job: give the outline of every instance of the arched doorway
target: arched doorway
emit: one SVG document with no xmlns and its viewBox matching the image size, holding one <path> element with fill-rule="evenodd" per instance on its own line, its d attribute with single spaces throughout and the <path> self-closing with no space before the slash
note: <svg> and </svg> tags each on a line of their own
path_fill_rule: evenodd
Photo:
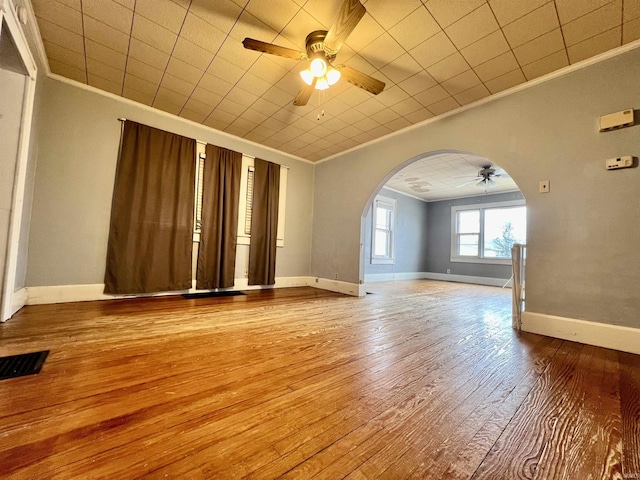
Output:
<svg viewBox="0 0 640 480">
<path fill-rule="evenodd" d="M 493 160 L 474 153 L 451 150 L 426 153 L 411 159 L 390 172 L 372 193 L 362 215 L 361 228 L 361 279 L 366 285 L 378 281 L 420 279 L 424 278 L 499 286 L 507 284 L 511 276 L 511 246 L 515 243 L 526 243 L 526 212 L 525 199 L 514 180 Z"/>
</svg>

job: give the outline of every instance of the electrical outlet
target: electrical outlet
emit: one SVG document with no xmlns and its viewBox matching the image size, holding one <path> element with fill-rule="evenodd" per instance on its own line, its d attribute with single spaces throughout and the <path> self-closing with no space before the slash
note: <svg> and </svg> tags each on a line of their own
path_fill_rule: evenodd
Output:
<svg viewBox="0 0 640 480">
<path fill-rule="evenodd" d="M 335 275 L 335 279 L 338 280 L 339 278 L 339 276 L 337 272 Z"/>
<path fill-rule="evenodd" d="M 450 268 L 449 270 L 448 268 L 446 271 L 447 274 L 450 274 L 451 272 Z"/>
<path fill-rule="evenodd" d="M 539 182 L 539 193 L 549 193 L 550 191 L 550 181 L 548 180 L 544 180 Z"/>
</svg>

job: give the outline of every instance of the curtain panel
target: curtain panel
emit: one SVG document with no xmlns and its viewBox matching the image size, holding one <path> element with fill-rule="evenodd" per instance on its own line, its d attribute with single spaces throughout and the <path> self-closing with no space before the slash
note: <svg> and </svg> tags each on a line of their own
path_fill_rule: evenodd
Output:
<svg viewBox="0 0 640 480">
<path fill-rule="evenodd" d="M 201 237 L 198 252 L 196 289 L 210 289 L 232 287 L 234 284 L 239 205 L 240 183 L 242 168 L 242 154 L 223 148 L 207 144 L 206 149 L 206 159 L 204 163 L 204 170 Z"/>
<path fill-rule="evenodd" d="M 193 222 L 196 141 L 127 120 L 124 125 L 120 156 L 118 162 L 113 196 L 105 278 L 105 293 L 116 294 L 130 294 L 189 289 L 192 283 L 191 267 Z"/>
<path fill-rule="evenodd" d="M 280 166 L 276 164 L 256 158 L 254 165 L 254 184 L 252 210 L 250 247 L 249 256 L 248 285 L 275 285 L 275 270 L 280 178 Z"/>
</svg>

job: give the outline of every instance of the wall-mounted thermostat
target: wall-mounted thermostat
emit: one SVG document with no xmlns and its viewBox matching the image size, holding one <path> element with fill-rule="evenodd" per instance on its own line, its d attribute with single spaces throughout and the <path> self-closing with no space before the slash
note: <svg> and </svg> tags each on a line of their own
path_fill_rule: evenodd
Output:
<svg viewBox="0 0 640 480">
<path fill-rule="evenodd" d="M 631 168 L 634 164 L 634 157 L 630 156 L 624 156 L 622 157 L 614 158 L 606 160 L 606 168 L 609 170 L 624 168 Z"/>
<path fill-rule="evenodd" d="M 626 110 L 602 116 L 599 119 L 599 131 L 602 132 L 613 130 L 634 125 L 634 109 L 628 109 Z"/>
</svg>

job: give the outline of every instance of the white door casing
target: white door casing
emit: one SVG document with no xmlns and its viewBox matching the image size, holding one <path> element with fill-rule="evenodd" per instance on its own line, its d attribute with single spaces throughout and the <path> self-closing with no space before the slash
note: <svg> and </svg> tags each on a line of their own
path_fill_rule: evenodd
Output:
<svg viewBox="0 0 640 480">
<path fill-rule="evenodd" d="M 15 168 L 8 233 L 2 297 L 0 308 L 0 321 L 5 322 L 21 307 L 24 300 L 14 302 L 19 245 L 25 189 L 26 173 L 27 168 L 37 72 L 36 64 L 28 46 L 27 40 L 18 20 L 18 16 L 14 6 L 9 0 L 0 0 L 0 37 L 4 35 L 10 35 L 26 72 L 18 141 L 17 152 L 15 159 Z"/>
</svg>

